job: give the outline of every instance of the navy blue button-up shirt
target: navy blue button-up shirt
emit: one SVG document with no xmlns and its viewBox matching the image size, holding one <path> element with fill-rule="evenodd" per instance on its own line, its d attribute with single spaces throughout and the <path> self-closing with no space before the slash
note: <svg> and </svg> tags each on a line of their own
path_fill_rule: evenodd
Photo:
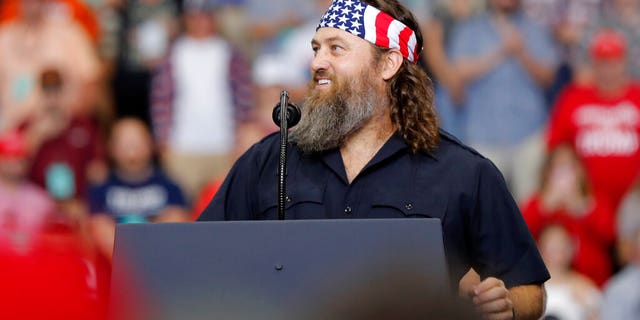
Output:
<svg viewBox="0 0 640 320">
<path fill-rule="evenodd" d="M 452 280 L 455 284 L 471 266 L 483 277 L 496 277 L 503 280 L 508 287 L 527 284 L 538 284 L 547 280 L 549 275 L 517 206 L 506 187 L 506 183 L 497 169 L 491 162 L 446 133 L 441 132 L 441 141 L 435 152 L 414 154 L 399 134 L 393 135 L 353 181 L 349 183 L 339 149 L 332 150 L 319 155 L 304 154 L 294 145 L 289 146 L 286 213 L 286 219 L 330 219 L 431 217 L 440 219 L 442 224 L 445 252 Z M 238 160 L 214 198 L 198 220 L 254 220 L 277 219 L 277 191 L 279 151 L 279 134 L 272 134 L 255 145 Z"/>
</svg>

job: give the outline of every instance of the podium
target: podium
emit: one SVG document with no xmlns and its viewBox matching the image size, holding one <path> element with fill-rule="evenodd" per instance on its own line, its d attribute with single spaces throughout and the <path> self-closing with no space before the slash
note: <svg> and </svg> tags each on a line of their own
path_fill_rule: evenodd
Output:
<svg viewBox="0 0 640 320">
<path fill-rule="evenodd" d="M 222 222 L 121 224 L 117 226 L 112 270 L 111 309 L 119 309 L 123 302 L 138 309 L 136 319 L 290 319 L 335 318 L 328 313 L 361 303 L 367 303 L 365 297 L 382 293 L 405 299 L 414 297 L 428 301 L 429 297 L 448 295 L 450 291 L 440 220 L 436 219 L 355 219 L 347 220 L 226 221 Z"/>
</svg>

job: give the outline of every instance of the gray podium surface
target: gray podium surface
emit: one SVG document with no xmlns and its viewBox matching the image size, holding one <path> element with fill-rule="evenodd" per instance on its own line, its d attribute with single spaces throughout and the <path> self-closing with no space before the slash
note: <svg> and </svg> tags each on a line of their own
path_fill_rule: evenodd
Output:
<svg viewBox="0 0 640 320">
<path fill-rule="evenodd" d="M 419 293 L 425 296 L 447 294 L 449 282 L 443 247 L 440 219 L 356 219 L 348 220 L 235 221 L 155 224 L 122 224 L 117 226 L 113 263 L 111 296 L 112 304 L 134 291 L 143 296 L 146 306 L 152 310 L 150 319 L 299 319 L 305 314 L 316 313 L 339 300 L 352 299 L 356 304 L 361 293 L 366 291 L 389 290 L 390 278 L 413 277 Z"/>
</svg>

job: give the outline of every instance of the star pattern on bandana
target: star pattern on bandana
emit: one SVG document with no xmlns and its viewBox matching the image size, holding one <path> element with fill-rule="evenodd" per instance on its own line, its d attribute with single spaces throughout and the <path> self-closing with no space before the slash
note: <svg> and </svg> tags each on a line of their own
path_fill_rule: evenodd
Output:
<svg viewBox="0 0 640 320">
<path fill-rule="evenodd" d="M 415 63 L 419 54 L 419 50 L 416 50 L 417 41 L 415 31 L 410 28 L 403 23 L 387 13 L 382 11 L 375 7 L 361 2 L 363 0 L 333 0 L 329 8 L 321 18 L 317 28 L 316 29 L 327 27 L 340 29 L 363 39 L 377 46 L 387 48 L 397 49 L 402 53 L 403 57 L 411 62 Z"/>
<path fill-rule="evenodd" d="M 327 12 L 323 15 L 319 24 L 319 27 L 326 27 L 337 28 L 351 33 L 361 38 L 364 34 L 364 17 L 363 15 L 365 7 L 359 2 L 351 0 L 335 0 Z"/>
</svg>

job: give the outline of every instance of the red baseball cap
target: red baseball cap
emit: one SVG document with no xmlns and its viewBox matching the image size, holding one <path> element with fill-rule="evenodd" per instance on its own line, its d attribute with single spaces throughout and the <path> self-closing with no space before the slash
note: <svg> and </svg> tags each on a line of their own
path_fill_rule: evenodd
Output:
<svg viewBox="0 0 640 320">
<path fill-rule="evenodd" d="M 0 134 L 0 157 L 23 158 L 27 156 L 27 149 L 26 142 L 22 134 L 15 131 L 11 131 Z"/>
<path fill-rule="evenodd" d="M 590 52 L 593 59 L 616 59 L 625 57 L 627 44 L 626 39 L 618 32 L 612 29 L 604 29 L 599 31 L 592 37 L 590 45 Z"/>
</svg>

